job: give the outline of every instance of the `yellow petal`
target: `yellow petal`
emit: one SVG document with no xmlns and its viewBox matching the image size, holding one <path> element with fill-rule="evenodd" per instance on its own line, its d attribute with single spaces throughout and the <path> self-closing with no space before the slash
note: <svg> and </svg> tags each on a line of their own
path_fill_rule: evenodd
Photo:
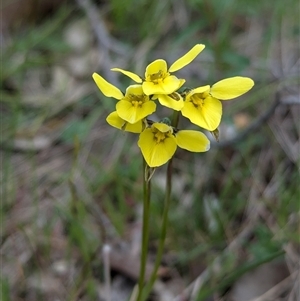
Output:
<svg viewBox="0 0 300 301">
<path fill-rule="evenodd" d="M 209 150 L 210 148 L 210 142 L 208 138 L 202 133 L 197 131 L 187 130 L 182 130 L 177 133 L 176 134 L 177 145 L 181 148 L 185 149 L 192 152 L 204 152 Z"/>
<path fill-rule="evenodd" d="M 168 133 L 166 132 L 172 131 L 172 128 L 168 125 L 164 123 L 158 122 L 154 123 L 153 123 L 152 127 L 156 128 L 157 129 L 161 132 L 164 133 Z"/>
<path fill-rule="evenodd" d="M 104 95 L 108 97 L 112 97 L 119 100 L 120 98 L 121 100 L 124 96 L 122 92 L 116 87 L 108 82 L 102 77 L 99 74 L 95 73 L 94 72 L 92 76 L 94 80 L 98 87 Z"/>
<path fill-rule="evenodd" d="M 142 79 L 136 74 L 129 71 L 124 70 L 119 68 L 113 68 L 110 70 L 120 72 L 132 79 L 134 81 L 138 83 L 142 83 Z"/>
<path fill-rule="evenodd" d="M 254 83 L 252 79 L 245 77 L 231 77 L 233 78 L 228 78 L 220 81 L 215 84 L 211 87 L 211 95 L 217 99 L 226 100 L 235 98 L 245 93 L 251 89 L 253 87 Z"/>
<path fill-rule="evenodd" d="M 158 91 L 160 92 L 161 88 L 156 84 L 152 82 L 143 82 L 142 86 L 143 88 L 144 93 L 147 95 L 155 94 L 157 90 Z"/>
<path fill-rule="evenodd" d="M 175 76 L 168 76 L 162 81 L 158 83 L 148 82 L 143 82 L 142 86 L 143 90 L 146 95 L 159 94 L 170 94 L 178 90 L 179 88 L 182 84 L 182 80 L 180 80 Z"/>
<path fill-rule="evenodd" d="M 161 59 L 157 59 L 151 63 L 146 67 L 145 78 L 150 75 L 155 75 L 156 73 L 158 77 L 160 73 L 162 76 L 162 74 L 167 73 L 167 65 L 166 61 Z"/>
<path fill-rule="evenodd" d="M 208 85 L 204 86 L 202 86 L 194 89 L 192 90 L 191 90 L 190 94 L 192 95 L 198 93 L 203 93 L 210 90 L 210 86 Z"/>
<path fill-rule="evenodd" d="M 185 79 L 179 79 L 180 83 L 178 89 L 182 87 L 186 81 Z"/>
<path fill-rule="evenodd" d="M 184 67 L 193 61 L 196 57 L 205 47 L 205 45 L 201 44 L 197 44 L 187 53 L 183 56 L 173 63 L 169 69 L 169 72 L 174 72 Z"/>
<path fill-rule="evenodd" d="M 181 111 L 183 116 L 187 117 L 191 122 L 207 130 L 212 131 L 216 129 L 219 125 L 221 120 L 222 112 L 222 105 L 219 100 L 212 97 L 207 97 L 204 101 L 202 107 L 195 107 L 193 103 L 185 101 L 184 106 Z"/>
<path fill-rule="evenodd" d="M 141 133 L 143 128 L 143 124 L 142 121 L 138 121 L 137 123 L 133 124 L 131 124 L 125 121 L 121 118 L 119 116 L 116 111 L 115 111 L 108 115 L 108 116 L 106 119 L 107 122 L 112 126 L 119 129 L 134 133 Z"/>
<path fill-rule="evenodd" d="M 133 106 L 131 102 L 126 100 L 120 100 L 116 105 L 116 110 L 119 116 L 126 121 L 132 124 L 144 118 L 153 113 L 156 109 L 156 104 L 152 101 L 148 101 L 144 103 L 140 106 Z"/>
<path fill-rule="evenodd" d="M 143 92 L 142 85 L 130 85 L 126 90 L 125 96 L 127 96 L 131 94 L 137 95 L 141 95 L 145 94 Z"/>
<path fill-rule="evenodd" d="M 164 140 L 159 143 L 158 144 L 154 138 L 154 134 L 150 128 L 144 130 L 141 134 L 138 142 L 138 146 L 140 147 L 142 153 L 145 160 L 150 167 L 156 167 L 160 166 L 164 164 L 171 159 L 175 152 L 177 147 L 175 137 L 173 136 L 168 137 Z"/>
<path fill-rule="evenodd" d="M 182 97 L 177 93 L 175 94 L 179 96 L 178 97 L 179 99 L 177 100 L 173 98 L 168 95 L 164 95 L 162 94 L 158 95 L 158 99 L 160 103 L 160 104 L 164 106 L 172 109 L 176 111 L 180 111 L 182 108 L 184 104 Z"/>
</svg>

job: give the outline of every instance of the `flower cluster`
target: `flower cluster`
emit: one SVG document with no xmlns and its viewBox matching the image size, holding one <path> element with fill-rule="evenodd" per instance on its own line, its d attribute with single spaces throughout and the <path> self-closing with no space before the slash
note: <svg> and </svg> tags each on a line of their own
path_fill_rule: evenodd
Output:
<svg viewBox="0 0 300 301">
<path fill-rule="evenodd" d="M 116 110 L 107 116 L 107 121 L 111 126 L 140 135 L 138 143 L 144 158 L 149 167 L 157 167 L 162 165 L 172 158 L 178 146 L 192 152 L 204 152 L 209 150 L 210 146 L 209 140 L 202 132 L 190 130 L 180 130 L 171 126 L 167 121 L 154 122 L 148 118 L 157 108 L 156 100 L 162 105 L 175 111 L 179 111 L 195 125 L 212 132 L 216 131 L 221 121 L 222 111 L 222 105 L 221 100 L 227 100 L 235 98 L 249 91 L 255 85 L 251 78 L 236 76 L 219 81 L 211 86 L 207 85 L 191 89 L 186 89 L 181 94 L 179 90 L 184 84 L 186 80 L 177 78 L 173 73 L 191 63 L 206 46 L 198 43 L 187 53 L 176 61 L 168 68 L 166 60 L 158 59 L 147 65 L 144 78 L 132 72 L 116 68 L 110 70 L 120 72 L 133 80 L 136 84 L 129 86 L 124 93 L 95 72 L 93 78 L 99 88 L 105 96 L 114 98 L 118 101 L 116 105 Z"/>
</svg>

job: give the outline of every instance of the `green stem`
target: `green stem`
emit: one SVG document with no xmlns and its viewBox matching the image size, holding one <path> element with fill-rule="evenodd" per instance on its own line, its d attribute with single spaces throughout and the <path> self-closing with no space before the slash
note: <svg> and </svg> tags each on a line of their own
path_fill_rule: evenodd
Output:
<svg viewBox="0 0 300 301">
<path fill-rule="evenodd" d="M 179 116 L 180 116 L 178 111 L 174 111 L 171 122 L 171 125 L 175 128 L 177 128 L 179 121 Z"/>
<path fill-rule="evenodd" d="M 171 197 L 170 198 L 171 193 L 171 189 L 172 169 L 172 159 L 168 162 L 167 175 L 166 194 L 163 213 L 162 219 L 161 234 L 160 232 L 159 244 L 157 252 L 156 257 L 154 268 L 150 277 L 150 279 L 147 285 L 146 285 L 142 300 L 144 301 L 149 295 L 154 285 L 157 276 L 157 272 L 160 265 L 164 249 L 164 246 L 167 229 L 168 215 Z"/>
<path fill-rule="evenodd" d="M 140 265 L 140 269 L 138 285 L 139 289 L 138 292 L 137 301 L 141 301 L 145 278 L 146 265 L 148 249 L 149 235 L 149 231 L 150 201 L 151 183 L 149 179 L 148 181 L 149 175 L 149 169 L 145 161 L 144 159 L 144 165 L 143 163 L 144 169 L 143 194 L 143 215 L 142 238 L 141 248 Z"/>
<path fill-rule="evenodd" d="M 143 295 L 142 301 L 146 300 L 150 293 L 154 285 L 155 281 L 157 277 L 157 273 L 160 265 L 163 254 L 168 222 L 168 213 L 171 201 L 172 180 L 173 164 L 173 158 L 171 158 L 169 162 L 167 167 L 166 182 L 166 188 L 164 206 L 162 218 L 162 222 L 161 231 L 160 235 L 158 248 L 156 256 L 154 268 L 150 277 L 150 279 L 145 288 Z M 179 113 L 175 110 L 172 119 L 172 126 L 176 128 L 178 124 L 179 120 Z"/>
</svg>

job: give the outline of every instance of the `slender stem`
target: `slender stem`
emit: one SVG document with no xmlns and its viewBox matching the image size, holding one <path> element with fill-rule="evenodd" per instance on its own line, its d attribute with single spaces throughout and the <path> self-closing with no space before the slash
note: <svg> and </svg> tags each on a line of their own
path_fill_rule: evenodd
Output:
<svg viewBox="0 0 300 301">
<path fill-rule="evenodd" d="M 157 277 L 157 272 L 160 265 L 163 254 L 166 235 L 168 222 L 168 213 L 171 201 L 172 180 L 173 164 L 173 158 L 171 158 L 169 162 L 167 167 L 166 182 L 166 186 L 164 206 L 162 218 L 162 222 L 161 231 L 160 235 L 158 248 L 156 256 L 154 268 L 150 277 L 150 279 L 144 290 L 142 301 L 146 300 L 150 293 L 154 285 L 155 281 Z M 177 127 L 179 120 L 179 114 L 175 110 L 172 119 L 172 126 Z"/>
<path fill-rule="evenodd" d="M 150 201 L 151 183 L 149 179 L 149 169 L 145 161 L 144 162 L 144 171 L 143 194 L 143 218 L 142 233 L 141 248 L 140 265 L 140 269 L 138 285 L 139 289 L 138 292 L 137 301 L 143 300 L 142 299 L 142 294 L 144 285 L 145 277 L 146 265 L 148 249 L 149 235 L 149 227 L 150 205 Z"/>
<path fill-rule="evenodd" d="M 146 285 L 142 300 L 144 301 L 149 295 L 152 289 L 155 282 L 157 276 L 157 272 L 160 265 L 164 249 L 165 238 L 166 236 L 168 217 L 168 213 L 170 204 L 171 196 L 170 198 L 171 193 L 171 189 L 172 169 L 172 159 L 168 162 L 167 173 L 166 193 L 162 220 L 161 232 L 160 235 L 159 242 L 154 268 L 150 277 L 150 279 L 147 285 Z"/>
<path fill-rule="evenodd" d="M 177 128 L 179 121 L 179 116 L 180 116 L 178 111 L 174 111 L 171 122 L 171 125 L 175 128 Z"/>
</svg>

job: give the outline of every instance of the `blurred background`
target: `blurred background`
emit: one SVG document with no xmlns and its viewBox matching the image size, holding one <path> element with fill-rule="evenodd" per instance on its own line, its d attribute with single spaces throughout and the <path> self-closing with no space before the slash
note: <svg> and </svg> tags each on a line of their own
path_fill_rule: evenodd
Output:
<svg viewBox="0 0 300 301">
<path fill-rule="evenodd" d="M 95 71 L 123 90 L 130 82 L 127 77 L 109 71 L 114 67 L 124 68 L 142 75 L 148 63 L 158 58 L 166 59 L 169 65 L 199 42 L 207 47 L 192 63 L 176 73 L 177 77 L 186 78 L 190 87 L 212 84 L 224 78 L 237 75 L 251 77 L 256 83 L 252 90 L 236 100 L 223 102 L 223 119 L 220 129 L 220 143 L 213 142 L 209 153 L 196 154 L 181 150 L 176 152 L 173 194 L 165 250 L 157 284 L 149 300 L 280 301 L 299 301 L 299 242 L 299 146 L 300 123 L 299 76 L 299 2 L 295 0 L 252 1 L 240 0 L 126 0 L 97 1 L 87 0 L 3 0 L 1 12 L 1 199 L 1 301 L 71 301 L 108 300 L 104 285 L 102 248 L 109 244 L 112 283 L 111 301 L 128 300 L 138 277 L 142 203 L 142 162 L 137 145 L 137 136 L 111 128 L 105 121 L 106 116 L 115 109 L 115 100 L 105 98 L 97 88 L 91 76 Z M 153 265 L 160 229 L 164 195 L 165 167 L 154 172 L 153 181 L 148 272 Z M 182 119 L 179 126 L 193 128 L 189 123 Z M 164 115 L 168 116 L 171 112 L 165 108 Z"/>
</svg>

